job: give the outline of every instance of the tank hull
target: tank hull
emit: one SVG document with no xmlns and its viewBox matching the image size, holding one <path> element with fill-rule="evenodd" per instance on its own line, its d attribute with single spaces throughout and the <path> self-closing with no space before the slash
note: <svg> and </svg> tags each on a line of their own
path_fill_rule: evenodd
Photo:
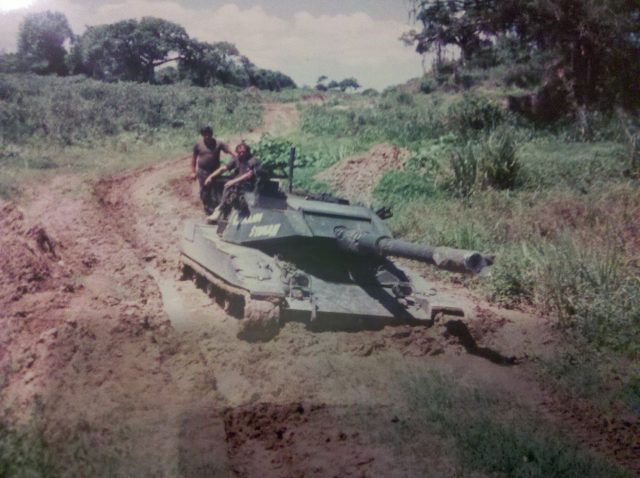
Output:
<svg viewBox="0 0 640 478">
<path fill-rule="evenodd" d="M 211 294 L 236 296 L 243 303 L 240 308 L 252 301 L 268 301 L 277 306 L 279 319 L 301 320 L 321 328 L 327 327 L 334 329 L 374 328 L 390 324 L 407 323 L 411 324 L 428 323 L 439 313 L 464 316 L 464 310 L 437 294 L 429 283 L 416 273 L 405 268 L 401 269 L 387 258 L 355 258 L 330 248 L 323 250 L 323 244 L 314 245 L 313 252 L 283 254 L 273 254 L 266 250 L 226 242 L 218 226 L 190 220 L 185 226 L 181 246 L 181 261 L 184 267 L 193 271 L 208 284 L 213 285 Z M 385 276 L 402 277 L 404 294 L 391 282 L 385 282 Z M 287 247 L 294 252 L 296 247 L 294 242 Z M 330 259 L 324 260 L 322 250 Z M 237 315 L 245 314 L 241 309 Z"/>
</svg>

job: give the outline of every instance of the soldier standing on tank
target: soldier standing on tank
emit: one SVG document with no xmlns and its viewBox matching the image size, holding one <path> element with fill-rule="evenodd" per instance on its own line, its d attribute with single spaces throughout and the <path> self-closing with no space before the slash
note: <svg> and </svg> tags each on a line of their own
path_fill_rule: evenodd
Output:
<svg viewBox="0 0 640 478">
<path fill-rule="evenodd" d="M 192 174 L 192 179 L 197 179 L 200 187 L 200 197 L 207 215 L 211 214 L 217 204 L 215 193 L 212 182 L 205 183 L 208 176 L 220 167 L 220 153 L 224 152 L 230 155 L 235 159 L 236 157 L 227 144 L 220 141 L 213 137 L 213 131 L 211 126 L 205 126 L 200 129 L 201 138 L 194 147 L 191 164 Z"/>
<path fill-rule="evenodd" d="M 225 183 L 223 195 L 219 205 L 208 218 L 209 223 L 216 223 L 221 217 L 226 218 L 234 206 L 241 211 L 241 214 L 248 214 L 248 207 L 244 198 L 244 192 L 254 190 L 257 178 L 260 173 L 260 162 L 252 155 L 250 147 L 246 143 L 241 143 L 236 148 L 236 156 L 226 165 L 222 165 L 205 180 L 205 185 L 211 184 L 214 178 L 227 171 L 234 173 L 234 177 Z"/>
</svg>

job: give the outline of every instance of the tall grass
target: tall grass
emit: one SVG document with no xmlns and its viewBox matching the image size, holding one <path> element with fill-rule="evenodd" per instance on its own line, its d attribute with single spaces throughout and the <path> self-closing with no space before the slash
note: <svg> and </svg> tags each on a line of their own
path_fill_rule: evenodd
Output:
<svg viewBox="0 0 640 478">
<path fill-rule="evenodd" d="M 438 96 L 417 99 L 405 93 L 395 93 L 372 98 L 367 102 L 357 103 L 345 109 L 342 105 L 331 105 L 311 106 L 304 108 L 301 120 L 301 130 L 306 133 L 323 136 L 342 137 L 354 136 L 371 144 L 382 142 L 389 142 L 406 145 L 430 138 L 436 138 L 446 132 L 442 114 L 443 104 Z"/>
<path fill-rule="evenodd" d="M 219 87 L 206 89 L 181 85 L 157 86 L 128 83 L 107 84 L 78 77 L 64 78 L 0 74 L 0 143 L 0 197 L 8 197 L 18 193 L 23 182 L 35 177 L 71 171 L 104 172 L 135 166 L 188 153 L 197 136 L 199 127 L 210 123 L 218 136 L 256 128 L 261 124 L 263 111 L 259 96 L 252 92 L 230 90 Z"/>
<path fill-rule="evenodd" d="M 92 144 L 96 139 L 125 132 L 143 134 L 154 131 L 177 129 L 183 129 L 195 132 L 203 124 L 212 124 L 217 132 L 243 131 L 257 126 L 261 123 L 262 109 L 258 97 L 249 92 L 239 92 L 221 88 L 200 88 L 181 85 L 157 86 L 129 83 L 107 84 L 79 77 L 61 78 L 26 75 L 0 75 L 0 96 L 3 100 L 0 104 L 0 143 L 23 143 L 30 142 L 66 145 L 75 144 Z"/>
</svg>

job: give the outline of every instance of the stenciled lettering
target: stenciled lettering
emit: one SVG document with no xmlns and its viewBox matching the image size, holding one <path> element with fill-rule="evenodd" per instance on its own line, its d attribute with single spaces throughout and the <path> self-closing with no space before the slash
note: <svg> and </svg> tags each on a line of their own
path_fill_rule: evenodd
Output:
<svg viewBox="0 0 640 478">
<path fill-rule="evenodd" d="M 260 237 L 273 237 L 277 236 L 280 228 L 280 224 L 274 224 L 270 225 L 253 226 L 249 234 L 249 238 Z"/>
<path fill-rule="evenodd" d="M 234 226 L 240 224 L 255 224 L 261 222 L 263 218 L 263 213 L 259 213 L 251 214 L 248 218 L 243 218 L 239 217 L 238 213 L 235 211 L 233 216 L 230 220 L 230 224 Z"/>
</svg>

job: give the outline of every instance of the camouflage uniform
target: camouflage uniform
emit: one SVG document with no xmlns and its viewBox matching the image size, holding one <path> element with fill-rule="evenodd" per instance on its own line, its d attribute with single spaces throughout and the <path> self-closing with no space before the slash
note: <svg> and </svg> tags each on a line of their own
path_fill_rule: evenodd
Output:
<svg viewBox="0 0 640 478">
<path fill-rule="evenodd" d="M 260 162 L 253 156 L 245 160 L 235 159 L 227 164 L 228 171 L 235 173 L 234 177 L 240 176 L 249 171 L 253 171 L 253 177 L 234 186 L 224 189 L 220 204 L 221 213 L 225 219 L 234 207 L 243 216 L 249 214 L 249 208 L 245 198 L 244 193 L 255 189 L 256 182 L 260 173 Z"/>
</svg>

